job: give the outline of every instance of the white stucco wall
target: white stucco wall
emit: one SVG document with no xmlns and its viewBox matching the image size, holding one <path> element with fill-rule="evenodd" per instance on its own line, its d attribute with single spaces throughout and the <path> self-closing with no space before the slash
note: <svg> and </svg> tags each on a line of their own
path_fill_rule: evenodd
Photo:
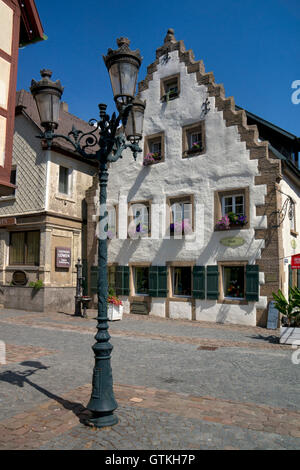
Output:
<svg viewBox="0 0 300 470">
<path fill-rule="evenodd" d="M 300 246 L 299 235 L 295 236 L 291 234 L 290 225 L 290 220 L 287 213 L 285 217 L 282 225 L 283 247 L 284 253 L 284 257 L 289 261 L 285 264 L 283 259 L 281 263 L 284 263 L 285 280 L 284 289 L 284 293 L 287 297 L 288 293 L 288 278 L 289 280 L 288 267 L 291 262 L 291 256 L 300 253 Z M 292 181 L 284 174 L 280 184 L 280 190 L 285 194 L 282 194 L 282 205 L 289 195 L 295 202 L 295 209 L 296 231 L 298 234 L 300 231 L 300 191 Z"/>
<path fill-rule="evenodd" d="M 182 159 L 182 126 L 200 121 L 201 107 L 207 96 L 207 91 L 205 85 L 198 85 L 195 73 L 187 74 L 185 63 L 179 62 L 178 51 L 170 52 L 171 58 L 167 64 L 159 64 L 148 89 L 141 92 L 141 98 L 146 100 L 144 127 L 144 136 L 165 131 L 165 161 L 148 167 L 142 165 L 143 158 L 141 153 L 135 163 L 130 151 L 125 151 L 123 159 L 111 165 L 108 189 L 108 198 L 110 203 L 115 204 L 121 201 L 126 201 L 119 213 L 121 219 L 127 220 L 126 203 L 132 201 L 150 200 L 154 203 L 165 203 L 167 197 L 193 194 L 199 212 L 196 218 L 196 233 L 185 240 L 142 239 L 138 240 L 112 240 L 109 244 L 109 262 L 124 265 L 138 261 L 147 261 L 157 265 L 165 265 L 167 261 L 195 261 L 197 265 L 215 265 L 222 260 L 245 260 L 252 264 L 260 255 L 264 240 L 254 240 L 254 229 L 267 227 L 267 218 L 256 216 L 255 206 L 264 204 L 266 185 L 257 186 L 253 183 L 258 172 L 257 160 L 250 160 L 245 143 L 240 141 L 240 137 L 236 126 L 226 127 L 222 112 L 216 110 L 214 98 L 209 98 L 210 110 L 205 119 L 206 135 L 206 150 L 205 154 L 190 158 Z M 214 232 L 214 191 L 249 187 L 250 207 L 250 229 L 223 232 Z M 207 319 L 207 315 L 215 321 L 219 318 L 236 323 L 256 324 L 256 305 L 250 302 L 247 307 L 235 305 L 224 313 L 224 307 L 216 302 L 212 302 L 205 308 L 206 303 L 200 302 L 197 312 L 197 319 Z M 174 74 L 180 72 L 180 97 L 164 104 L 160 100 L 160 79 Z M 223 237 L 240 236 L 245 239 L 244 245 L 236 248 L 229 248 L 218 243 Z M 187 318 L 191 313 L 180 303 L 174 302 L 174 306 L 170 302 L 170 316 Z M 162 315 L 162 309 L 153 304 L 151 313 Z M 265 304 L 265 299 L 260 298 L 260 304 Z"/>
</svg>

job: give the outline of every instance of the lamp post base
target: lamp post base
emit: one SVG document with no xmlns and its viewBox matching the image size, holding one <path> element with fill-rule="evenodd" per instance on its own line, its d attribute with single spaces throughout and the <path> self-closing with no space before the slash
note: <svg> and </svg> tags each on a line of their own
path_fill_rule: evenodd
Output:
<svg viewBox="0 0 300 470">
<path fill-rule="evenodd" d="M 93 412 L 93 415 L 84 422 L 84 424 L 92 426 L 99 428 L 112 426 L 118 423 L 118 417 L 115 415 L 111 413 L 105 413 Z"/>
</svg>

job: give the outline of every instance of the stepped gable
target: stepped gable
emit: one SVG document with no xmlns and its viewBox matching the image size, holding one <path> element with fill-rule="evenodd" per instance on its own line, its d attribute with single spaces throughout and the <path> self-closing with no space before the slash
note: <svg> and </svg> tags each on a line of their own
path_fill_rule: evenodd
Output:
<svg viewBox="0 0 300 470">
<path fill-rule="evenodd" d="M 139 93 L 147 89 L 150 82 L 153 78 L 153 74 L 156 70 L 161 57 L 165 56 L 167 52 L 178 51 L 179 61 L 185 63 L 188 73 L 196 73 L 198 84 L 207 86 L 208 97 L 214 97 L 216 109 L 222 112 L 226 126 L 237 126 L 241 141 L 245 143 L 250 159 L 257 159 L 259 175 L 255 176 L 255 185 L 266 185 L 267 189 L 264 205 L 256 206 L 256 216 L 266 215 L 268 222 L 268 227 L 264 229 L 255 229 L 255 239 L 265 239 L 265 246 L 261 252 L 261 258 L 256 259 L 256 264 L 259 265 L 259 270 L 264 273 L 272 271 L 278 279 L 284 279 L 284 273 L 280 261 L 283 255 L 282 234 L 282 226 L 274 232 L 274 215 L 282 205 L 282 200 L 278 184 L 282 177 L 282 160 L 272 158 L 273 154 L 269 150 L 269 141 L 258 142 L 259 133 L 256 125 L 248 125 L 245 109 L 237 110 L 233 97 L 226 97 L 223 84 L 216 84 L 213 72 L 205 72 L 205 68 L 202 60 L 195 61 L 193 50 L 186 50 L 183 40 L 175 40 L 174 30 L 169 28 L 163 45 L 156 50 L 156 60 L 147 67 L 147 74 L 144 80 L 139 83 L 138 89 Z M 272 292 L 276 287 L 277 280 L 274 284 L 270 283 L 261 285 L 260 295 L 272 300 Z M 267 308 L 257 308 L 257 324 L 262 325 L 266 324 Z"/>
</svg>

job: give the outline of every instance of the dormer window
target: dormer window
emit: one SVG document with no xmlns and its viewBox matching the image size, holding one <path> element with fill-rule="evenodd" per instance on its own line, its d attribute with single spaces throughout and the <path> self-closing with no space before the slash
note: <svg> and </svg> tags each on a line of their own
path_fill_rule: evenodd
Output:
<svg viewBox="0 0 300 470">
<path fill-rule="evenodd" d="M 177 74 L 172 76 L 161 79 L 161 100 L 165 102 L 167 102 L 174 99 L 179 97 L 180 91 L 180 74 Z"/>
</svg>

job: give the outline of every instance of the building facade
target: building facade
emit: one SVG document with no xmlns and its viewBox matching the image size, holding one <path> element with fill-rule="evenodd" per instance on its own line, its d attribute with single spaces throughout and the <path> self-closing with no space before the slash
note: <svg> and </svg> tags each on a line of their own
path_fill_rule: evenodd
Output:
<svg viewBox="0 0 300 470">
<path fill-rule="evenodd" d="M 162 47 L 157 49 L 155 62 L 148 66 L 146 78 L 139 85 L 139 98 L 146 101 L 142 147 L 143 155 L 134 162 L 129 151 L 124 153 L 124 159 L 110 165 L 108 188 L 109 283 L 124 302 L 125 312 L 142 313 L 164 317 L 265 326 L 272 293 L 280 288 L 287 294 L 289 284 L 296 285 L 300 278 L 289 268 L 291 256 L 299 252 L 300 195 L 298 162 L 299 138 L 290 134 L 236 106 L 232 97 L 226 98 L 223 86 L 215 83 L 213 73 L 206 73 L 202 61 L 195 61 L 191 50 L 186 50 L 183 42 L 175 39 L 173 30 L 169 30 Z M 98 191 L 96 179 L 93 188 L 87 192 L 88 214 L 88 238 L 87 243 L 90 293 L 96 295 L 96 271 L 97 219 L 91 217 L 97 212 Z"/>
<path fill-rule="evenodd" d="M 11 177 L 11 171 L 13 144 L 16 90 L 17 74 L 18 54 L 19 46 L 23 47 L 31 43 L 45 39 L 43 30 L 34 0 L 0 0 L 0 196 L 11 194 L 14 190 L 14 177 Z"/>
<path fill-rule="evenodd" d="M 95 167 L 74 153 L 70 145 L 60 141 L 49 150 L 35 137 L 40 133 L 38 112 L 32 96 L 23 90 L 17 93 L 15 127 L 12 169 L 15 173 L 16 189 L 13 195 L 0 197 L 0 277 L 1 291 L 0 302 L 4 307 L 40 311 L 53 311 L 74 312 L 74 301 L 76 281 L 76 265 L 78 258 L 86 258 L 86 216 L 85 193 L 92 184 Z M 68 113 L 66 103 L 62 103 L 60 122 L 57 132 L 67 134 L 71 130 L 73 124 L 84 131 L 91 129 L 87 123 Z"/>
</svg>

